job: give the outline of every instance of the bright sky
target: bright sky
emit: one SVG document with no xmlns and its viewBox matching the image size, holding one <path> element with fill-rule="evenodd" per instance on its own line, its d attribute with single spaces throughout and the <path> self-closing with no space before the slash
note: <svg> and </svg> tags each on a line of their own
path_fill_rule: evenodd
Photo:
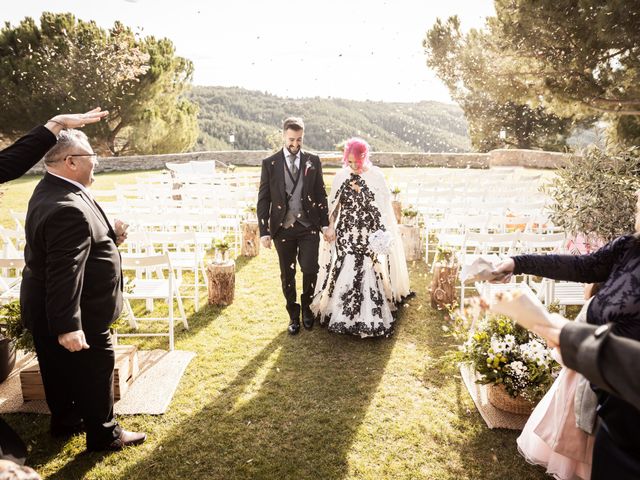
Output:
<svg viewBox="0 0 640 480">
<path fill-rule="evenodd" d="M 410 102 L 425 100 L 450 101 L 447 89 L 426 66 L 421 41 L 437 17 L 460 16 L 463 29 L 482 27 L 486 17 L 494 14 L 493 0 L 346 0 L 283 1 L 277 0 L 113 0 L 96 2 L 84 0 L 2 0 L 0 19 L 15 25 L 27 15 L 39 20 L 42 11 L 69 12 L 84 20 L 93 20 L 106 29 L 119 20 L 141 34 L 168 38 L 173 41 L 178 54 L 191 60 L 195 64 L 194 85 L 236 86 L 291 97 L 334 97 L 363 100 Z"/>
</svg>

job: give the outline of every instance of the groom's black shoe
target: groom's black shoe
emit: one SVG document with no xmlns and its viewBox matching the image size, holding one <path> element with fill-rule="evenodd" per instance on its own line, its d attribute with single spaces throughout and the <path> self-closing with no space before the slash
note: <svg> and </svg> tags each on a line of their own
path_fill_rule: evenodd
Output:
<svg viewBox="0 0 640 480">
<path fill-rule="evenodd" d="M 314 320 L 315 320 L 314 316 L 311 310 L 309 309 L 304 309 L 303 312 L 303 319 L 302 321 L 303 325 L 306 330 L 311 330 L 314 324 Z"/>
<path fill-rule="evenodd" d="M 291 319 L 288 328 L 288 333 L 291 335 L 295 335 L 299 332 L 300 328 L 300 320 L 296 318 L 297 319 Z"/>
<path fill-rule="evenodd" d="M 288 332 L 290 335 L 294 335 L 298 333 L 300 329 L 300 319 L 301 307 L 299 303 L 295 303 L 287 307 L 288 312 L 290 316 L 290 322 L 288 328 Z"/>
</svg>

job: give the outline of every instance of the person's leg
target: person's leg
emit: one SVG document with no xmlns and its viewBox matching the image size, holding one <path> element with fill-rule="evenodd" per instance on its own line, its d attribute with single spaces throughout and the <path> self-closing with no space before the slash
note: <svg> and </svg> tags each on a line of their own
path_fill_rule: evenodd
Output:
<svg viewBox="0 0 640 480">
<path fill-rule="evenodd" d="M 85 423 L 87 438 L 87 448 L 91 450 L 98 450 L 107 447 L 120 436 L 121 429 L 115 420 L 113 409 L 113 381 L 115 362 L 115 356 L 109 331 L 103 333 L 87 335 L 87 342 L 91 348 L 70 354 L 76 356 L 73 368 L 75 375 L 73 386 L 74 396 Z"/>
<path fill-rule="evenodd" d="M 300 312 L 300 305 L 296 302 L 297 298 L 296 289 L 296 258 L 298 247 L 298 242 L 294 232 L 295 226 L 288 229 L 281 229 L 273 240 L 279 259 L 280 274 L 282 290 L 286 301 L 286 306 L 291 322 L 299 322 Z"/>
<path fill-rule="evenodd" d="M 50 426 L 51 434 L 55 436 L 71 435 L 83 430 L 82 418 L 74 399 L 71 384 L 71 373 L 66 367 L 70 353 L 59 344 L 55 336 L 34 336 L 34 342 L 47 404 L 51 413 Z"/>
<path fill-rule="evenodd" d="M 312 300 L 319 270 L 318 260 L 319 234 L 316 228 L 311 227 L 309 228 L 301 228 L 298 238 L 299 251 L 298 255 L 298 259 L 303 276 L 303 290 L 301 296 L 301 301 L 304 323 L 306 328 L 311 328 L 313 324 L 313 316 L 309 308 Z"/>
<path fill-rule="evenodd" d="M 640 478 L 640 459 L 636 453 L 628 452 L 618 447 L 614 442 L 604 427 L 601 425 L 596 433 L 593 452 L 591 480 L 636 480 Z"/>
</svg>

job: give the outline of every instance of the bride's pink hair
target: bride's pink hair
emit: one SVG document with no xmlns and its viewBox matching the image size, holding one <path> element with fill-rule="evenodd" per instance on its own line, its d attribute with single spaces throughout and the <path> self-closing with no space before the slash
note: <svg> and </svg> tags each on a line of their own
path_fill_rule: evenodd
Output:
<svg viewBox="0 0 640 480">
<path fill-rule="evenodd" d="M 354 154 L 358 168 L 371 166 L 371 162 L 369 156 L 370 148 L 367 142 L 362 139 L 354 137 L 346 141 L 344 148 L 343 161 L 344 166 L 349 166 L 349 155 Z"/>
</svg>

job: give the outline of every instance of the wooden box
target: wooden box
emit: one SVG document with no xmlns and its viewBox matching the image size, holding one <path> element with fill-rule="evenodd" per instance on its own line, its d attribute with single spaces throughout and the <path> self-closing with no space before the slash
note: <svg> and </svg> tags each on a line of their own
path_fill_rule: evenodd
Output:
<svg viewBox="0 0 640 480">
<path fill-rule="evenodd" d="M 139 374 L 139 366 L 137 352 L 137 347 L 132 345 L 119 345 L 114 347 L 115 353 L 114 386 L 114 399 L 119 400 L 126 392 L 131 384 Z M 20 375 L 22 394 L 24 401 L 37 400 L 44 400 L 45 396 L 39 369 L 39 365 L 35 357 L 26 367 L 21 370 Z"/>
</svg>

